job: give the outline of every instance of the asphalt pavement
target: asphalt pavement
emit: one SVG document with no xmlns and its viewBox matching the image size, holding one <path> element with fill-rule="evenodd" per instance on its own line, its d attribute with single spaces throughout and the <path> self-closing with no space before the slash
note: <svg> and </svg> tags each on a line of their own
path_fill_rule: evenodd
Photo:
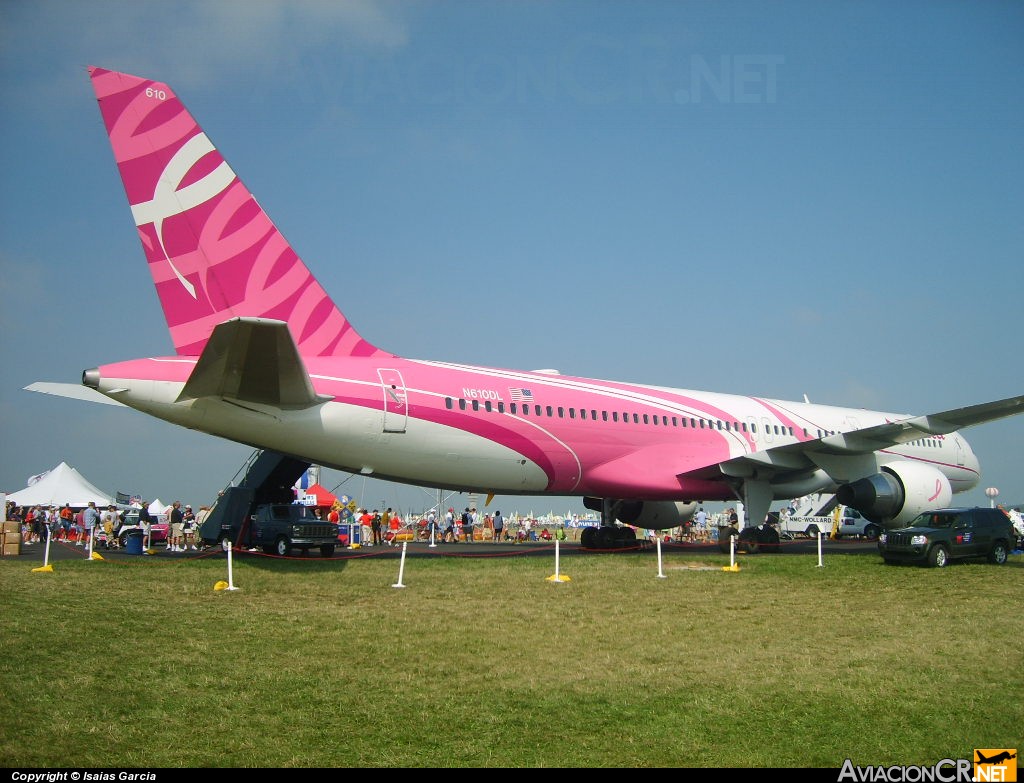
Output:
<svg viewBox="0 0 1024 783">
<path fill-rule="evenodd" d="M 339 544 L 332 558 L 372 557 L 399 558 L 405 552 L 406 557 L 437 557 L 554 556 L 556 541 L 502 542 L 483 541 L 448 543 L 425 540 L 386 545 L 347 547 Z M 180 560 L 215 557 L 226 558 L 226 553 L 218 546 L 185 550 L 180 552 L 170 551 L 161 543 L 141 554 L 129 552 L 125 549 L 93 548 L 92 558 L 108 560 L 141 560 L 145 559 Z M 90 558 L 89 548 L 68 542 L 51 541 L 48 554 L 46 545 L 41 543 L 21 544 L 19 555 L 6 555 L 3 560 L 17 559 L 32 564 Z M 634 547 L 611 550 L 589 549 L 571 538 L 557 543 L 560 556 L 589 556 L 621 553 L 639 555 L 656 554 L 658 546 L 653 540 L 639 539 Z M 860 539 L 825 540 L 821 544 L 823 554 L 848 553 L 877 554 L 877 542 Z M 722 554 L 717 542 L 661 542 L 662 554 Z M 817 551 L 818 543 L 816 539 L 797 539 L 780 542 L 779 554 L 810 554 Z M 305 553 L 294 549 L 289 559 L 322 559 L 317 548 Z M 233 557 L 281 558 L 258 551 L 235 550 Z M 773 553 L 763 552 L 753 556 L 774 556 Z"/>
</svg>

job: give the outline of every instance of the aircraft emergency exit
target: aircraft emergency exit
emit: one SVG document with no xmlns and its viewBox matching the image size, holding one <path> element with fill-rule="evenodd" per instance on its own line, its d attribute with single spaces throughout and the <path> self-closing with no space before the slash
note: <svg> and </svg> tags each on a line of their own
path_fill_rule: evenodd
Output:
<svg viewBox="0 0 1024 783">
<path fill-rule="evenodd" d="M 633 526 L 657 530 L 678 526 L 704 501 L 743 501 L 751 520 L 763 520 L 772 501 L 826 491 L 885 527 L 898 526 L 924 510 L 948 505 L 953 495 L 977 485 L 980 462 L 958 429 L 1024 412 L 1024 395 L 923 415 L 880 412 L 816 404 L 403 357 L 367 342 L 331 299 L 167 84 L 92 66 L 89 72 L 141 243 L 169 330 L 175 353 L 102 366 L 84 371 L 81 385 L 39 383 L 29 389 L 79 398 L 93 395 L 191 429 L 338 470 L 427 487 L 490 494 L 580 496 L 588 508 L 601 511 L 602 526 L 587 531 L 584 545 L 608 547 L 629 543 Z"/>
</svg>

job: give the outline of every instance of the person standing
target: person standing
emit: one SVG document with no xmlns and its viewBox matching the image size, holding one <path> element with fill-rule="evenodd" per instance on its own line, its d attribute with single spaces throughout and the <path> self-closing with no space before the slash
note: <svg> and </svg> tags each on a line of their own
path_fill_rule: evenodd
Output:
<svg viewBox="0 0 1024 783">
<path fill-rule="evenodd" d="M 183 521 L 184 517 L 181 507 L 180 501 L 174 501 L 168 513 L 168 518 L 170 529 L 169 541 L 167 551 L 176 552 L 184 551 L 183 542 Z"/>
<path fill-rule="evenodd" d="M 386 512 L 387 524 L 387 543 L 390 545 L 398 545 L 398 535 L 401 529 L 402 524 L 402 520 L 399 514 L 395 512 L 389 507 Z"/>
<path fill-rule="evenodd" d="M 60 510 L 59 514 L 61 525 L 61 540 L 66 541 L 70 540 L 74 522 L 74 513 L 71 508 L 69 503 L 65 503 L 65 506 Z"/>
<path fill-rule="evenodd" d="M 700 506 L 694 518 L 697 531 L 697 535 L 698 539 L 702 535 L 702 531 L 706 530 L 707 520 L 707 514 L 703 508 Z M 690 541 L 694 540 L 693 535 L 690 535 Z"/>
<path fill-rule="evenodd" d="M 94 501 L 89 501 L 83 515 L 83 521 L 85 541 L 91 542 L 94 531 L 100 520 L 100 516 Z"/>
<path fill-rule="evenodd" d="M 360 544 L 363 546 L 372 546 L 371 540 L 372 532 L 372 525 L 373 515 L 365 508 L 361 510 L 359 519 L 360 529 Z"/>
<path fill-rule="evenodd" d="M 427 516 L 427 527 L 429 539 L 433 544 L 436 540 L 437 517 L 435 509 L 431 508 Z"/>
<path fill-rule="evenodd" d="M 205 505 L 201 505 L 199 511 L 196 516 L 195 523 L 195 538 L 199 541 L 201 550 L 206 550 L 206 543 L 202 540 L 201 533 L 201 529 L 211 511 L 210 507 Z"/>
<path fill-rule="evenodd" d="M 102 527 L 104 534 L 104 544 L 106 549 L 119 548 L 115 536 L 117 526 L 118 516 L 114 505 L 108 505 L 107 509 L 102 513 L 101 518 Z"/>
<path fill-rule="evenodd" d="M 494 515 L 492 522 L 493 528 L 493 540 L 496 544 L 502 540 L 504 525 L 504 521 L 500 510 L 497 510 Z"/>
<path fill-rule="evenodd" d="M 150 549 L 152 543 L 151 538 L 151 531 L 153 519 L 148 507 L 148 501 L 143 501 L 140 508 L 138 518 L 138 522 L 143 534 L 143 551 Z"/>
<path fill-rule="evenodd" d="M 197 550 L 195 543 L 195 532 L 196 518 L 191 506 L 186 504 L 183 514 L 183 545 L 181 549 L 186 550 L 190 548 L 193 550 Z"/>
<path fill-rule="evenodd" d="M 374 509 L 371 521 L 372 539 L 372 545 L 378 545 L 382 543 L 382 519 L 381 515 L 377 509 Z"/>
</svg>

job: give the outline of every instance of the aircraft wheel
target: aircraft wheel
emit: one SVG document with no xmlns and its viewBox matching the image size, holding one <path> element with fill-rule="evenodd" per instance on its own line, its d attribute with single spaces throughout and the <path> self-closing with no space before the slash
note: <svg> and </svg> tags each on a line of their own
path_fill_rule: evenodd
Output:
<svg viewBox="0 0 1024 783">
<path fill-rule="evenodd" d="M 598 547 L 602 549 L 611 549 L 617 547 L 620 541 L 617 530 L 611 526 L 599 528 L 597 539 Z"/>
<path fill-rule="evenodd" d="M 758 528 L 747 528 L 740 532 L 737 547 L 743 549 L 750 554 L 755 554 L 759 551 L 758 532 Z"/>
<path fill-rule="evenodd" d="M 721 552 L 725 554 L 729 554 L 731 546 L 731 538 L 738 535 L 738 531 L 733 527 L 720 529 L 719 534 L 718 545 Z"/>
<path fill-rule="evenodd" d="M 597 548 L 597 536 L 598 528 L 592 527 L 585 527 L 582 532 L 580 538 L 581 546 L 585 548 Z"/>
<path fill-rule="evenodd" d="M 758 530 L 758 545 L 767 551 L 772 552 L 778 552 L 780 548 L 780 541 L 778 532 L 772 526 L 766 526 Z"/>
</svg>

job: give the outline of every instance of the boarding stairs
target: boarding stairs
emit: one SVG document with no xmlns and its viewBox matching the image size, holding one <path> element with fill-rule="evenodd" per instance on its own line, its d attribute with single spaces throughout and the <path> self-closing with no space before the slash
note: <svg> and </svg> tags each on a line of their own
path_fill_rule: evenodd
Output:
<svg viewBox="0 0 1024 783">
<path fill-rule="evenodd" d="M 253 508 L 258 505 L 273 503 L 291 503 L 294 499 L 294 486 L 311 464 L 273 451 L 256 450 L 247 460 L 220 494 L 199 530 L 200 537 L 206 542 L 222 541 L 226 537 L 233 541 L 237 539 Z"/>
</svg>

